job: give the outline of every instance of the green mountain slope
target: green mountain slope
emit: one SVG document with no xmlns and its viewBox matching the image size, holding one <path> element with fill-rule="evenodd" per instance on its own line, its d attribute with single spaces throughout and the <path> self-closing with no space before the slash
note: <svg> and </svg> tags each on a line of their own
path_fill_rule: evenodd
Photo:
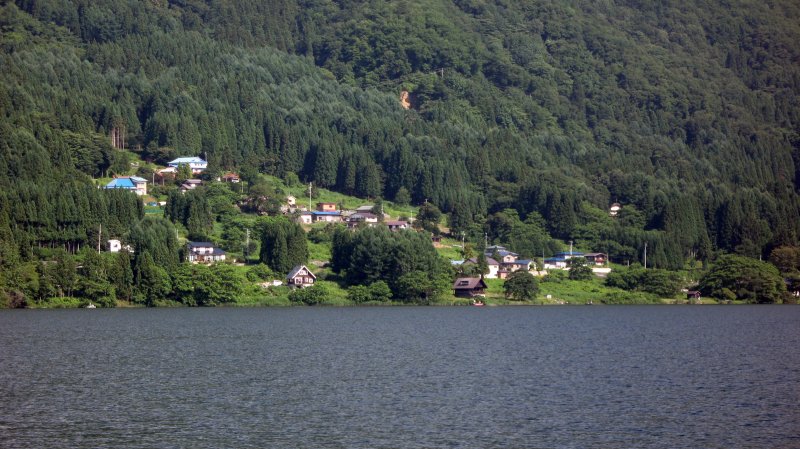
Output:
<svg viewBox="0 0 800 449">
<path fill-rule="evenodd" d="M 19 0 L 1 8 L 0 167 L 5 219 L 23 247 L 47 239 L 32 229 L 23 232 L 31 197 L 18 186 L 40 186 L 66 175 L 72 179 L 128 170 L 105 137 L 114 129 L 123 131 L 127 146 L 160 164 L 178 155 L 206 155 L 213 171 L 248 168 L 279 176 L 296 172 L 301 179 L 351 195 L 392 198 L 406 190 L 414 203 L 432 202 L 450 215 L 450 227 L 477 240 L 486 232 L 496 242 L 542 240 L 541 232 L 610 252 L 614 258 L 639 258 L 644 241 L 650 242 L 650 262 L 676 268 L 688 257 L 706 259 L 714 248 L 759 257 L 778 244 L 795 244 L 800 230 L 800 136 L 800 46 L 800 6 L 791 1 L 714 3 L 710 2 L 480 1 L 281 1 L 271 2 L 175 0 L 59 1 Z M 605 212 L 611 202 L 621 202 L 624 213 L 612 221 Z M 405 111 L 398 102 L 401 90 L 409 91 L 413 108 Z M 525 220 L 532 228 L 514 235 Z M 76 234 L 69 241 L 92 238 Z"/>
</svg>

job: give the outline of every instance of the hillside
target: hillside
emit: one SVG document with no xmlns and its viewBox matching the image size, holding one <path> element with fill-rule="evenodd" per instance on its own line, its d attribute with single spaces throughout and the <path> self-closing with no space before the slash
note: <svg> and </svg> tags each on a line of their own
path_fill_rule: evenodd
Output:
<svg viewBox="0 0 800 449">
<path fill-rule="evenodd" d="M 446 214 L 450 231 L 477 243 L 485 237 L 532 256 L 570 239 L 585 248 L 606 251 L 616 262 L 642 261 L 645 242 L 650 265 L 675 269 L 724 251 L 765 258 L 775 246 L 796 245 L 800 229 L 800 6 L 795 2 L 650 2 L 426 0 L 372 1 L 287 0 L 259 3 L 231 0 L 88 1 L 20 0 L 0 6 L 0 233 L 5 261 L 38 261 L 41 249 L 61 247 L 72 252 L 95 241 L 97 225 L 123 209 L 127 215 L 112 225 L 119 235 L 136 228 L 136 205 L 114 206 L 93 197 L 91 179 L 130 172 L 127 156 L 109 142 L 160 166 L 177 156 L 202 155 L 209 160 L 211 175 L 232 169 L 250 175 L 290 176 L 348 195 L 435 204 Z M 616 201 L 623 206 L 619 217 L 610 218 L 607 207 Z M 410 109 L 400 105 L 401 91 L 409 91 Z"/>
</svg>

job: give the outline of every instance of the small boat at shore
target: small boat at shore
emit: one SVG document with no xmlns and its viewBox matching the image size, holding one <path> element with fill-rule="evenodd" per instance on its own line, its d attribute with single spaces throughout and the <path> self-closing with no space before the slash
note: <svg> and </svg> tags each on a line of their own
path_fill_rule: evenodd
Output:
<svg viewBox="0 0 800 449">
<path fill-rule="evenodd" d="M 91 302 L 84 308 L 90 309 L 94 309 L 97 307 Z"/>
</svg>

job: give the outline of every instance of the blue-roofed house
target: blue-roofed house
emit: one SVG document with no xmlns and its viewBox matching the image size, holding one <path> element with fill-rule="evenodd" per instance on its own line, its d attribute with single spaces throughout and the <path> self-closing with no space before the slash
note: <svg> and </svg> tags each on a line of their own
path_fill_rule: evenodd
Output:
<svg viewBox="0 0 800 449">
<path fill-rule="evenodd" d="M 147 194 L 147 181 L 146 179 L 134 176 L 128 177 L 119 177 L 115 178 L 104 187 L 107 189 L 123 189 L 132 191 L 138 195 L 142 196 Z"/>
<path fill-rule="evenodd" d="M 342 216 L 340 211 L 312 211 L 312 218 L 313 222 L 334 222 L 334 223 L 342 221 Z"/>
<path fill-rule="evenodd" d="M 182 165 L 188 165 L 194 175 L 202 172 L 206 170 L 208 163 L 204 160 L 198 157 L 181 157 L 167 163 L 171 167 L 179 168 Z"/>
<path fill-rule="evenodd" d="M 226 252 L 216 247 L 211 242 L 187 242 L 187 257 L 189 262 L 194 263 L 209 263 L 226 261 Z"/>
</svg>

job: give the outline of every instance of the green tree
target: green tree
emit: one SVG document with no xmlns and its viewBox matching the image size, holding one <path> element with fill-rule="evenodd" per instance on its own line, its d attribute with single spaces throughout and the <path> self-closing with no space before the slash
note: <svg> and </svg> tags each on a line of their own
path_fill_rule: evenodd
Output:
<svg viewBox="0 0 800 449">
<path fill-rule="evenodd" d="M 591 267 L 586 259 L 582 257 L 574 257 L 569 260 L 569 273 L 568 277 L 572 280 L 591 280 L 594 276 Z"/>
<path fill-rule="evenodd" d="M 704 295 L 727 300 L 731 291 L 737 299 L 750 303 L 781 303 L 786 297 L 786 286 L 777 268 L 771 264 L 754 259 L 735 255 L 722 255 L 714 262 L 710 269 L 700 280 L 700 290 Z"/>
<path fill-rule="evenodd" d="M 520 270 L 511 273 L 505 280 L 503 286 L 506 298 L 517 300 L 531 300 L 535 298 L 539 290 L 538 280 L 533 275 L 526 271 Z"/>
</svg>

